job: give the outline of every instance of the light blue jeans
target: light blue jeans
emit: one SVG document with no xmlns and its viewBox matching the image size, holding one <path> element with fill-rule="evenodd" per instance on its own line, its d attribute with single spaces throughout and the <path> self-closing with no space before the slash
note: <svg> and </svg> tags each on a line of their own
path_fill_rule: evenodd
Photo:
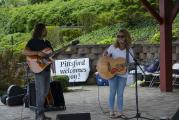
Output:
<svg viewBox="0 0 179 120">
<path fill-rule="evenodd" d="M 44 115 L 44 109 L 45 97 L 47 96 L 50 85 L 50 71 L 42 71 L 42 72 L 35 74 L 35 81 L 36 97 L 36 106 L 37 108 L 36 113 L 36 117 L 39 117 Z"/>
<path fill-rule="evenodd" d="M 115 100 L 116 92 L 117 94 L 117 100 L 118 112 L 122 112 L 123 110 L 123 97 L 124 89 L 126 85 L 127 78 L 122 77 L 118 76 L 117 76 L 113 77 L 113 78 L 109 80 L 109 106 L 110 112 L 114 112 L 114 108 Z"/>
</svg>

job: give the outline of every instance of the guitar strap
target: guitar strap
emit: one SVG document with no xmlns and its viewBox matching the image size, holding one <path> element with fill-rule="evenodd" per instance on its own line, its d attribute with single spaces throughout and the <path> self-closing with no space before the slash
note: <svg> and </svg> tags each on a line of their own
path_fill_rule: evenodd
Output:
<svg viewBox="0 0 179 120">
<path fill-rule="evenodd" d="M 129 49 L 126 49 L 126 64 L 130 63 L 129 62 Z"/>
<path fill-rule="evenodd" d="M 129 63 L 129 49 L 126 49 L 126 65 L 130 64 Z M 129 67 L 128 66 L 127 73 L 129 71 Z"/>
</svg>

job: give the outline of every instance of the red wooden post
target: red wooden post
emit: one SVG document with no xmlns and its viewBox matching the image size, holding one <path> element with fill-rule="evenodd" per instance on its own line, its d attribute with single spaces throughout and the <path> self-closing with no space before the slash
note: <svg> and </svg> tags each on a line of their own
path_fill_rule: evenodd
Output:
<svg viewBox="0 0 179 120">
<path fill-rule="evenodd" d="M 171 24 L 170 19 L 172 8 L 172 0 L 160 0 L 159 3 L 160 15 L 164 22 L 160 23 L 160 90 L 162 91 L 171 92 L 172 90 L 172 22 Z"/>
</svg>

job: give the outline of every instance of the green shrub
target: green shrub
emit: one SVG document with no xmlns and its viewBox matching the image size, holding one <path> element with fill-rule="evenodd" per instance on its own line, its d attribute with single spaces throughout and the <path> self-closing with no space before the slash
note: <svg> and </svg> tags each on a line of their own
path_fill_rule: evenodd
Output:
<svg viewBox="0 0 179 120">
<path fill-rule="evenodd" d="M 79 39 L 80 40 L 80 44 L 101 44 L 110 43 L 115 39 L 116 33 L 117 33 L 119 29 L 123 28 L 127 29 L 130 33 L 132 37 L 133 41 L 135 41 L 140 40 L 145 41 L 149 40 L 150 36 L 153 36 L 158 30 L 158 25 L 157 27 L 156 23 L 145 23 L 145 26 L 143 26 L 143 24 L 139 26 L 134 26 L 130 27 L 125 24 L 124 24 L 120 23 L 122 24 L 117 24 L 105 27 L 94 31 L 88 34 L 85 34 L 75 39 Z"/>
<path fill-rule="evenodd" d="M 0 51 L 2 51 L 8 49 L 13 50 L 14 53 L 21 53 L 22 49 L 24 49 L 26 43 L 30 38 L 30 33 L 13 33 L 15 34 L 2 35 L 0 39 Z"/>
<path fill-rule="evenodd" d="M 155 44 L 160 42 L 160 32 L 155 33 L 152 37 L 151 36 L 150 43 L 154 43 Z"/>
<path fill-rule="evenodd" d="M 83 34 L 82 31 L 82 29 L 80 28 L 61 28 L 60 31 L 59 35 L 60 33 L 60 38 L 62 38 L 62 40 L 60 41 L 64 42 L 68 42 L 75 39 L 76 38 Z"/>
<path fill-rule="evenodd" d="M 111 37 L 104 39 L 96 43 L 99 44 L 112 44 L 115 40 L 115 38 Z"/>
<path fill-rule="evenodd" d="M 160 42 L 160 32 L 159 31 L 153 35 L 150 40 L 150 43 L 159 44 Z M 174 30 L 172 30 L 172 40 L 176 40 L 177 36 L 177 32 L 174 28 Z"/>
<path fill-rule="evenodd" d="M 0 8 L 0 34 L 5 34 L 6 33 L 6 29 L 7 29 L 9 22 L 8 24 L 10 16 L 9 11 L 7 8 Z M 10 28 L 9 27 L 9 29 L 10 29 Z"/>
<path fill-rule="evenodd" d="M 111 12 L 103 12 L 97 16 L 96 20 L 97 22 L 102 24 L 103 26 L 107 26 L 115 24 L 118 22 L 115 18 L 114 11 L 109 11 Z"/>
<path fill-rule="evenodd" d="M 51 43 L 53 48 L 55 48 L 60 44 L 64 41 L 62 41 L 60 40 L 59 31 L 59 26 L 47 26 L 47 32 L 48 30 L 47 38 Z"/>
<path fill-rule="evenodd" d="M 60 82 L 62 86 L 63 91 L 66 92 L 68 91 L 69 81 L 69 77 L 64 75 L 60 75 L 62 76 L 55 76 L 54 75 L 53 80 L 60 81 Z"/>
<path fill-rule="evenodd" d="M 96 17 L 95 13 L 91 12 L 83 12 L 79 14 L 78 17 L 79 24 L 83 26 L 83 30 L 86 32 L 88 32 L 92 31 L 92 25 L 95 23 Z"/>
</svg>

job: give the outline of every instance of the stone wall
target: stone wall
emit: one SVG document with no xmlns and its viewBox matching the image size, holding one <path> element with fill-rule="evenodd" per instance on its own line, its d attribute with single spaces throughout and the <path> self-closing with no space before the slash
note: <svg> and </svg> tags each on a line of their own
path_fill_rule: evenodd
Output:
<svg viewBox="0 0 179 120">
<path fill-rule="evenodd" d="M 57 58 L 58 59 L 82 58 L 89 58 L 90 60 L 90 67 L 91 71 L 89 77 L 87 81 L 88 84 L 95 84 L 96 82 L 94 78 L 95 77 L 94 73 L 96 72 L 96 64 L 99 57 L 103 52 L 109 45 L 78 45 L 70 48 L 70 50 L 63 53 L 60 53 Z M 155 58 L 159 58 L 159 45 L 153 44 L 135 44 L 133 47 L 134 53 L 136 58 L 140 64 L 145 64 L 150 61 L 154 59 Z M 172 57 L 173 63 L 175 62 L 179 62 L 179 43 L 174 43 L 172 47 Z"/>
</svg>

